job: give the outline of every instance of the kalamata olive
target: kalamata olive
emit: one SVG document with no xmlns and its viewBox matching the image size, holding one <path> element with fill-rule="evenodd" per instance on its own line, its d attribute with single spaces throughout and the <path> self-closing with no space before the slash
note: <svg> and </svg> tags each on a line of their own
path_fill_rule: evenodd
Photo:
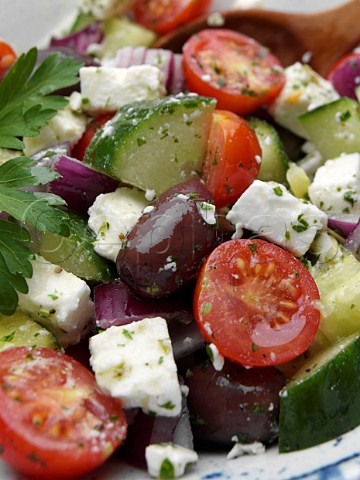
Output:
<svg viewBox="0 0 360 480">
<path fill-rule="evenodd" d="M 167 296 L 175 292 L 194 278 L 204 258 L 215 248 L 217 235 L 216 230 L 216 218 L 214 208 L 210 203 L 210 194 L 199 179 L 192 179 L 170 189 L 162 194 L 158 199 L 145 209 L 139 220 L 129 233 L 124 246 L 119 252 L 117 259 L 117 267 L 120 278 L 125 283 L 137 294 L 145 298 L 157 298 Z"/>
<path fill-rule="evenodd" d="M 228 448 L 232 444 L 231 437 L 236 436 L 241 443 L 248 443 L 258 441 L 268 444 L 276 439 L 278 432 L 279 392 L 285 382 L 285 377 L 275 367 L 255 368 L 248 369 L 226 360 L 222 371 L 216 371 L 209 360 L 187 370 L 186 383 L 189 388 L 188 403 L 194 437 L 198 443 L 209 446 L 223 446 Z"/>
</svg>

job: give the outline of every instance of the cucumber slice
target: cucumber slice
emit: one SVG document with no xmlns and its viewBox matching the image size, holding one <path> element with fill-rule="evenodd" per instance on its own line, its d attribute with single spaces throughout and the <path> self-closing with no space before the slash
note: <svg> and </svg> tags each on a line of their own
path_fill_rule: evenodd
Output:
<svg viewBox="0 0 360 480">
<path fill-rule="evenodd" d="M 33 320 L 26 314 L 18 310 L 11 316 L 0 315 L 0 351 L 10 348 L 24 346 L 32 348 L 37 348 L 41 347 L 53 349 L 60 349 L 55 337 L 47 330 L 44 327 Z"/>
<path fill-rule="evenodd" d="M 79 12 L 73 24 L 70 29 L 69 33 L 73 33 L 83 29 L 90 25 L 96 21 L 95 17 L 89 13 Z"/>
<path fill-rule="evenodd" d="M 100 283 L 105 283 L 114 279 L 116 275 L 115 268 L 112 264 L 97 254 L 94 250 L 94 244 L 96 237 L 87 225 L 87 223 L 84 219 L 73 213 L 68 213 L 71 220 L 69 237 L 63 237 L 47 231 L 43 233 L 36 233 L 40 236 L 35 240 L 35 251 L 40 255 L 50 262 L 60 266 L 65 270 L 89 282 Z"/>
<path fill-rule="evenodd" d="M 360 292 L 359 288 L 360 280 L 360 263 L 352 254 L 344 252 L 342 256 L 338 255 L 334 256 L 334 261 L 324 262 L 318 269 L 314 271 L 314 278 L 319 290 L 321 300 L 322 316 L 319 327 L 320 331 L 326 336 L 331 343 L 335 343 L 341 338 L 355 333 L 360 330 Z"/>
<path fill-rule="evenodd" d="M 98 131 L 87 149 L 84 160 L 94 168 L 104 172 L 122 182 L 144 190 L 155 190 L 157 195 L 175 185 L 196 175 L 196 171 L 201 170 L 206 150 L 212 112 L 215 107 L 215 99 L 189 94 L 180 94 L 150 101 L 135 102 L 122 107 L 114 118 L 107 123 L 107 129 L 111 131 L 110 135 L 105 135 L 103 130 Z"/>
<path fill-rule="evenodd" d="M 254 117 L 248 119 L 250 126 L 254 129 L 261 147 L 262 153 L 262 160 L 260 170 L 257 177 L 259 180 L 268 181 L 275 181 L 279 183 L 286 183 L 286 172 L 290 161 L 279 135 L 273 126 L 272 126 L 267 122 Z"/>
<path fill-rule="evenodd" d="M 104 33 L 104 39 L 101 46 L 101 56 L 110 58 L 115 56 L 118 49 L 127 46 L 131 46 L 135 47 L 140 46 L 148 47 L 152 45 L 158 36 L 152 31 L 132 21 L 126 17 L 113 17 L 104 21 L 103 25 Z"/>
<path fill-rule="evenodd" d="M 360 334 L 358 333 L 350 337 L 345 338 L 340 342 L 316 356 L 299 370 L 288 384 L 280 393 L 279 444 L 279 449 L 281 453 L 307 448 L 332 439 L 352 429 L 360 424 Z"/>
<path fill-rule="evenodd" d="M 309 140 L 313 143 L 324 159 L 332 159 L 337 157 L 342 153 L 352 153 L 360 151 L 360 105 L 354 100 L 346 97 L 342 97 L 336 101 L 323 105 L 300 116 L 299 119 L 307 132 Z"/>
</svg>

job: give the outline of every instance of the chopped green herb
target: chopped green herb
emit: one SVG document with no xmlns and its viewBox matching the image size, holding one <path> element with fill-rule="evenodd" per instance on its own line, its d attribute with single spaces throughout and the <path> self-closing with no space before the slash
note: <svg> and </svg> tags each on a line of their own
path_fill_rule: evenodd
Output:
<svg viewBox="0 0 360 480">
<path fill-rule="evenodd" d="M 10 342 L 14 339 L 16 332 L 17 331 L 13 331 L 13 332 L 0 338 L 0 341 L 6 342 Z"/>
<path fill-rule="evenodd" d="M 275 194 L 280 197 L 281 196 L 283 196 L 283 189 L 282 191 L 281 187 L 277 186 L 278 187 L 273 188 Z"/>
<path fill-rule="evenodd" d="M 176 407 L 175 406 L 171 401 L 168 401 L 163 404 L 159 406 L 167 410 L 172 410 Z"/>
<path fill-rule="evenodd" d="M 174 479 L 175 477 L 175 470 L 174 466 L 171 461 L 167 458 L 165 458 L 162 463 L 160 469 L 159 474 L 159 478 L 162 479 Z"/>
<path fill-rule="evenodd" d="M 250 243 L 249 242 L 248 247 L 250 250 L 252 254 L 257 252 L 258 247 L 257 244 L 253 243 L 255 244 Z"/>
<path fill-rule="evenodd" d="M 134 332 L 132 332 L 124 328 L 122 331 L 123 335 L 130 340 L 133 340 Z"/>
<path fill-rule="evenodd" d="M 205 303 L 203 304 L 201 310 L 201 314 L 207 314 L 211 312 L 212 310 L 212 304 L 207 302 L 203 302 Z"/>
</svg>

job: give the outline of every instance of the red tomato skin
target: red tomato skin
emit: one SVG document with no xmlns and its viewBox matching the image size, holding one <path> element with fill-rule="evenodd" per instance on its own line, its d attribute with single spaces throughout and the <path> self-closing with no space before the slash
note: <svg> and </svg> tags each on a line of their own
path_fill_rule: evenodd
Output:
<svg viewBox="0 0 360 480">
<path fill-rule="evenodd" d="M 3 41 L 0 41 L 0 81 L 16 59 L 16 54 L 12 47 L 7 43 Z"/>
<path fill-rule="evenodd" d="M 126 420 L 119 401 L 106 395 L 97 387 L 93 374 L 76 361 L 63 353 L 44 348 L 32 349 L 24 347 L 17 347 L 0 352 L 0 443 L 2 447 L 1 458 L 19 472 L 37 479 L 59 479 L 76 478 L 92 470 L 102 464 L 122 442 L 125 437 L 127 429 Z M 61 407 L 62 400 L 66 401 L 66 397 L 61 397 L 65 389 L 68 396 L 77 394 L 83 388 L 87 395 L 81 401 L 84 408 L 75 413 L 87 423 L 87 415 L 94 415 L 99 420 L 99 430 L 92 428 L 93 439 L 80 439 L 84 432 L 84 422 L 79 428 L 77 438 L 72 440 L 66 437 L 68 425 L 65 420 L 54 423 L 58 418 L 54 412 Z M 22 402 L 24 385 L 17 390 L 15 388 L 9 396 L 3 392 L 9 388 L 4 381 L 4 373 L 9 374 L 10 369 L 27 360 L 34 357 L 53 369 L 47 372 L 47 379 L 42 378 L 40 391 L 36 383 L 39 379 L 33 380 L 34 390 L 27 395 L 27 400 Z M 38 431 L 34 418 L 42 419 L 54 428 L 59 427 L 61 433 L 52 437 L 48 432 L 44 435 Z M 64 377 L 54 379 L 64 367 L 73 371 L 75 375 L 71 379 Z M 66 388 L 67 381 L 74 382 L 74 388 Z M 21 398 L 16 399 L 17 392 Z M 43 403 L 38 403 L 43 398 Z"/>
<path fill-rule="evenodd" d="M 216 207 L 220 208 L 236 202 L 241 195 L 251 184 L 256 178 L 260 168 L 262 151 L 255 133 L 246 120 L 229 111 L 216 110 L 213 114 L 206 157 L 203 168 L 203 177 L 206 186 L 213 196 Z"/>
<path fill-rule="evenodd" d="M 245 366 L 271 366 L 284 363 L 303 353 L 308 347 L 316 334 L 320 320 L 320 313 L 316 305 L 320 297 L 316 284 L 308 270 L 293 255 L 279 247 L 261 239 L 236 239 L 223 243 L 212 252 L 200 271 L 194 294 L 194 315 L 200 330 L 206 341 L 216 345 L 221 355 L 230 360 Z"/>
<path fill-rule="evenodd" d="M 192 36 L 183 46 L 183 71 L 187 88 L 191 91 L 202 95 L 217 98 L 217 108 L 231 111 L 239 115 L 246 115 L 273 101 L 278 96 L 285 82 L 285 76 L 279 59 L 252 38 L 237 32 L 226 29 L 205 29 Z M 242 72 L 237 68 L 246 65 Z M 245 72 L 254 71 L 249 77 Z M 214 60 L 219 64 L 219 68 L 214 64 Z M 205 60 L 199 57 L 205 55 Z M 257 62 L 258 66 L 253 67 Z M 240 84 L 245 81 L 245 85 Z"/>
<path fill-rule="evenodd" d="M 84 133 L 78 142 L 74 146 L 72 149 L 71 156 L 79 160 L 83 160 L 86 150 L 89 144 L 97 131 L 104 126 L 106 122 L 113 118 L 114 113 L 110 113 L 108 114 L 104 114 L 100 115 L 92 120 L 87 127 Z"/>
<path fill-rule="evenodd" d="M 133 9 L 135 18 L 138 23 L 151 30 L 159 34 L 165 34 L 170 32 L 176 28 L 208 12 L 208 11 L 213 0 L 171 0 L 167 1 L 161 0 L 137 0 Z"/>
</svg>

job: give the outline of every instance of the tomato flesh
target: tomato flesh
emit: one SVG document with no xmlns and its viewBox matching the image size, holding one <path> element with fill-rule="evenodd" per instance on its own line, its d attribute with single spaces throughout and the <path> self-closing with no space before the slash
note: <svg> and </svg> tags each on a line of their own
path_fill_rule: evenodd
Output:
<svg viewBox="0 0 360 480">
<path fill-rule="evenodd" d="M 95 468 L 104 462 L 122 442 L 126 434 L 126 421 L 119 401 L 106 395 L 97 387 L 94 376 L 82 365 L 67 355 L 48 349 L 41 348 L 33 350 L 25 347 L 10 348 L 0 353 L 0 443 L 2 447 L 1 458 L 22 473 L 38 478 L 70 478 L 79 476 Z"/>
<path fill-rule="evenodd" d="M 211 0 L 137 0 L 134 7 L 134 15 L 137 22 L 142 25 L 160 34 L 164 34 L 169 32 L 181 25 L 186 23 L 207 12 L 211 4 Z"/>
<path fill-rule="evenodd" d="M 315 303 L 319 300 L 319 293 L 315 282 L 306 268 L 288 252 L 275 245 L 262 240 L 237 239 L 226 242 L 217 247 L 209 256 L 200 273 L 195 290 L 194 305 L 195 317 L 199 327 L 206 340 L 215 344 L 222 355 L 231 360 L 247 366 L 258 366 L 275 365 L 289 361 L 305 351 L 316 334 L 320 319 L 320 313 Z"/>
<path fill-rule="evenodd" d="M 72 149 L 72 156 L 79 160 L 83 160 L 86 150 L 92 139 L 97 131 L 104 126 L 106 122 L 113 118 L 114 112 L 109 114 L 104 114 L 100 115 L 92 120 L 87 127 L 84 133 L 80 139 Z"/>
<path fill-rule="evenodd" d="M 203 169 L 203 177 L 206 186 L 213 196 L 215 204 L 218 208 L 234 203 L 256 178 L 260 168 L 261 160 L 261 149 L 256 134 L 246 121 L 235 114 L 227 111 L 216 110 L 213 114 L 206 157 Z"/>
<path fill-rule="evenodd" d="M 284 83 L 284 73 L 279 60 L 264 47 L 253 39 L 237 32 L 225 29 L 205 29 L 192 36 L 183 46 L 183 67 L 186 85 L 189 90 L 205 96 L 215 97 L 218 101 L 217 105 L 219 109 L 229 110 L 241 115 L 250 113 L 274 100 L 279 93 Z"/>
</svg>

